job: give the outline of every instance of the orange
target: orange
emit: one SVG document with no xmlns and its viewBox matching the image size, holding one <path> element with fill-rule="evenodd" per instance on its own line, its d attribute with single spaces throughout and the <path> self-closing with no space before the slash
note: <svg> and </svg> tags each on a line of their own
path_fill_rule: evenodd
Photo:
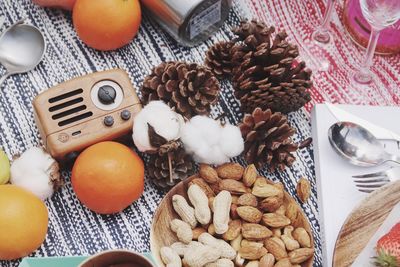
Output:
<svg viewBox="0 0 400 267">
<path fill-rule="evenodd" d="M 140 5 L 138 0 L 77 0 L 73 9 L 73 23 L 78 35 L 84 43 L 93 48 L 100 50 L 115 50 L 129 43 L 137 33 L 141 22 L 141 12 Z"/>
<path fill-rule="evenodd" d="M 80 201 L 90 209 L 101 214 L 111 214 L 120 212 L 140 197 L 144 189 L 144 164 L 140 157 L 129 148 L 119 143 L 110 141 L 103 142 L 93 145 L 82 152 L 78 157 L 73 167 L 71 180 L 73 189 Z"/>
<path fill-rule="evenodd" d="M 46 206 L 40 199 L 30 192 L 20 187 L 13 185 L 0 185 L 0 260 L 12 260 L 27 256 L 38 248 L 44 241 L 46 236 L 48 225 L 48 211 Z"/>
</svg>

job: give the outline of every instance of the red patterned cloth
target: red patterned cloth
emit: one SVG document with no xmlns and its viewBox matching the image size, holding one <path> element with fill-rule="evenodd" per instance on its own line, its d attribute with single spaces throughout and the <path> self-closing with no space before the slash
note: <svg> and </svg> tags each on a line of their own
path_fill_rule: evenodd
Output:
<svg viewBox="0 0 400 267">
<path fill-rule="evenodd" d="M 327 102 L 368 105 L 400 105 L 400 55 L 385 56 L 375 55 L 372 70 L 374 74 L 375 83 L 369 88 L 354 88 L 350 86 L 351 75 L 357 68 L 364 56 L 365 50 L 353 43 L 343 24 L 343 17 L 344 1 L 337 1 L 331 24 L 331 31 L 334 41 L 328 48 L 328 57 L 332 67 L 328 72 L 313 72 L 314 87 L 311 92 L 313 101 L 307 105 L 306 109 L 310 111 L 315 103 Z M 289 0 L 252 0 L 241 6 L 249 10 L 243 10 L 243 14 L 259 18 L 271 25 L 275 25 L 280 30 L 286 30 L 290 40 L 298 44 L 303 58 L 307 61 L 307 56 L 311 53 L 306 44 L 315 28 L 319 25 L 325 11 L 325 1 L 319 0 L 305 0 L 301 1 Z"/>
</svg>

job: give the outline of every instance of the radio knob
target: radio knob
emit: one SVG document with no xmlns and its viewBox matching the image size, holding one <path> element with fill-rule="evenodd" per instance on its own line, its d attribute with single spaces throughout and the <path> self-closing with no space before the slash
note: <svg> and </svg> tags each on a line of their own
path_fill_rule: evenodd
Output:
<svg viewBox="0 0 400 267">
<path fill-rule="evenodd" d="M 116 98 L 116 91 L 113 87 L 108 85 L 104 85 L 99 88 L 98 94 L 98 98 L 101 103 L 105 105 L 113 104 Z"/>
<path fill-rule="evenodd" d="M 110 127 L 114 124 L 114 118 L 111 116 L 107 116 L 105 117 L 103 122 L 105 126 Z"/>
<path fill-rule="evenodd" d="M 127 119 L 128 121 L 131 117 L 131 112 L 128 110 L 123 110 L 121 113 L 121 118 L 126 121 Z"/>
</svg>

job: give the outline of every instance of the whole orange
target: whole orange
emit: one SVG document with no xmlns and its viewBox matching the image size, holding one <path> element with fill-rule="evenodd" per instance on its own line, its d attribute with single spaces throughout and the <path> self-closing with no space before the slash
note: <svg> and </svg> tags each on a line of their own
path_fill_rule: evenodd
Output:
<svg viewBox="0 0 400 267">
<path fill-rule="evenodd" d="M 20 258 L 28 255 L 37 249 L 44 241 L 46 236 L 48 225 L 48 211 L 46 206 L 40 199 L 30 192 L 20 187 L 13 185 L 0 185 L 0 260 L 11 260 Z"/>
<path fill-rule="evenodd" d="M 144 189 L 144 164 L 140 157 L 129 148 L 119 143 L 108 141 L 95 144 L 83 151 L 78 157 L 73 166 L 71 179 L 73 188 L 80 201 L 90 209 L 101 214 L 110 214 L 120 212 L 140 197 Z"/>
<path fill-rule="evenodd" d="M 138 0 L 77 0 L 73 9 L 73 23 L 78 35 L 84 43 L 93 48 L 100 50 L 115 50 L 129 43 L 137 33 L 141 22 L 141 12 L 140 5 Z"/>
</svg>

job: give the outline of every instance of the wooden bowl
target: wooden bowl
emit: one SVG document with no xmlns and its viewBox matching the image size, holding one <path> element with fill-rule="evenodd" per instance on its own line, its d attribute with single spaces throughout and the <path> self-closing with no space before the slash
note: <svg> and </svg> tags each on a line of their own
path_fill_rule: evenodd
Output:
<svg viewBox="0 0 400 267">
<path fill-rule="evenodd" d="M 349 214 L 340 231 L 336 243 L 333 258 L 333 267 L 346 267 L 351 266 L 381 226 L 397 204 L 400 203 L 400 181 L 396 181 L 385 186 L 371 193 Z"/>
<path fill-rule="evenodd" d="M 109 250 L 101 252 L 90 257 L 80 264 L 78 267 L 94 267 L 94 266 L 98 267 L 117 266 L 132 266 L 151 267 L 155 267 L 146 257 L 140 254 L 133 251 L 126 250 L 122 250 L 116 249 L 118 250 Z"/>
<path fill-rule="evenodd" d="M 188 200 L 187 192 L 188 184 L 196 177 L 192 176 L 176 185 L 168 192 L 159 205 L 154 215 L 150 235 L 150 248 L 154 259 L 158 266 L 164 267 L 165 265 L 162 261 L 160 255 L 160 249 L 164 246 L 169 246 L 178 241 L 178 240 L 174 232 L 172 232 L 169 226 L 171 221 L 176 218 L 180 218 L 173 209 L 172 202 L 172 197 L 176 194 L 182 195 Z M 284 206 L 288 205 L 290 203 L 295 203 L 298 207 L 300 215 L 300 226 L 304 228 L 307 231 L 311 238 L 312 244 L 312 248 L 314 248 L 314 244 L 313 235 L 308 220 L 295 200 L 285 191 L 284 200 Z M 301 265 L 303 267 L 312 267 L 313 261 L 313 257 L 312 257 Z"/>
</svg>

